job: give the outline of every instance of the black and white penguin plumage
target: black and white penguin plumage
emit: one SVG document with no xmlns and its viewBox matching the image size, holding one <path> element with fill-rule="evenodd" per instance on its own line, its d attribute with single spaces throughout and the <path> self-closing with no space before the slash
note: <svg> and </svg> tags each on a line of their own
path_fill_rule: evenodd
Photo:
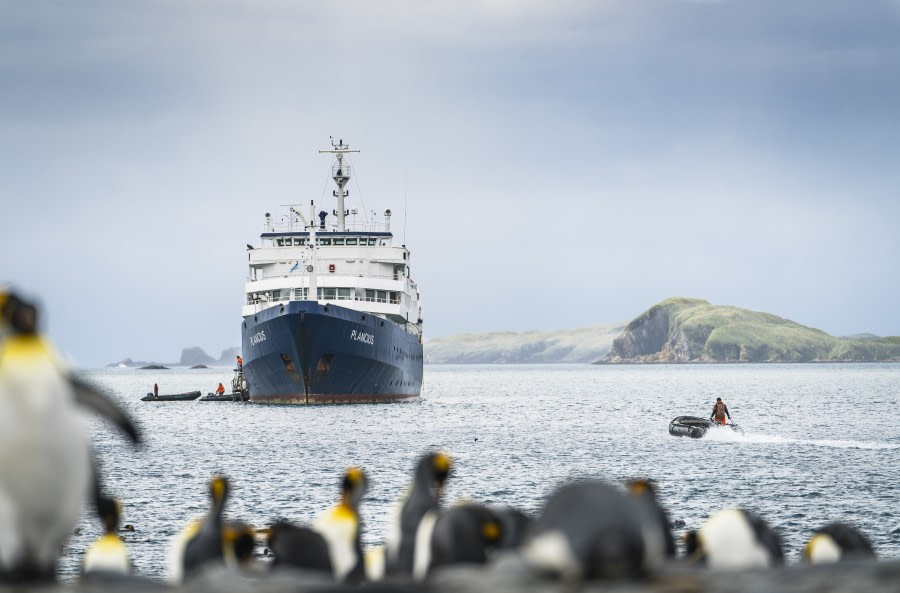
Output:
<svg viewBox="0 0 900 593">
<path fill-rule="evenodd" d="M 854 527 L 843 523 L 831 523 L 817 529 L 805 547 L 803 557 L 805 561 L 812 564 L 832 563 L 834 562 L 873 559 L 877 557 L 870 542 L 864 534 Z"/>
<path fill-rule="evenodd" d="M 601 481 L 592 480 L 574 482 L 563 486 L 551 495 L 534 527 L 530 538 L 521 548 L 523 560 L 536 572 L 558 577 L 570 585 L 577 585 L 584 580 L 600 578 L 618 578 L 643 576 L 656 567 L 646 564 L 643 524 L 640 510 L 634 502 L 616 488 Z"/>
<path fill-rule="evenodd" d="M 214 476 L 209 483 L 209 491 L 211 502 L 210 510 L 204 518 L 192 521 L 176 538 L 170 550 L 169 561 L 169 580 L 174 583 L 179 583 L 200 573 L 204 568 L 217 565 L 236 564 L 232 548 L 226 536 L 225 523 L 223 516 L 230 489 L 229 480 L 224 476 Z"/>
<path fill-rule="evenodd" d="M 365 572 L 364 559 L 361 541 L 362 525 L 359 510 L 362 499 L 368 487 L 368 479 L 360 467 L 351 467 L 345 473 L 342 479 L 339 503 L 314 521 L 313 528 L 323 536 L 328 546 L 332 569 L 336 581 L 356 584 L 365 580 Z"/>
<path fill-rule="evenodd" d="M 273 555 L 272 567 L 283 567 L 298 568 L 317 572 L 324 576 L 333 577 L 334 572 L 328 543 L 323 535 L 311 528 L 295 525 L 286 521 L 278 521 L 269 528 L 268 546 Z"/>
<path fill-rule="evenodd" d="M 648 554 L 662 555 L 664 558 L 671 559 L 675 557 L 675 543 L 670 526 L 668 515 L 659 502 L 656 491 L 656 486 L 652 481 L 645 479 L 634 479 L 625 483 L 629 494 L 643 511 L 645 522 L 646 537 L 652 550 L 648 550 Z"/>
<path fill-rule="evenodd" d="M 420 530 L 418 534 L 414 562 L 414 579 L 422 583 L 433 569 L 455 564 L 484 564 L 500 547 L 503 537 L 503 524 L 499 515 L 486 506 L 473 503 L 465 503 L 441 512 L 437 517 L 430 531 Z"/>
<path fill-rule="evenodd" d="M 741 509 L 725 509 L 713 513 L 699 529 L 685 536 L 687 556 L 689 561 L 704 563 L 712 569 L 738 570 L 773 567 L 784 564 L 784 559 L 780 536 L 761 518 L 749 511 Z"/>
<path fill-rule="evenodd" d="M 126 545 L 118 533 L 121 511 L 121 505 L 118 500 L 101 495 L 96 502 L 97 511 L 104 525 L 104 533 L 87 549 L 83 558 L 82 573 L 86 575 L 96 573 L 127 575 L 131 573 L 132 563 L 130 554 Z"/>
<path fill-rule="evenodd" d="M 499 549 L 512 549 L 519 548 L 528 538 L 535 522 L 533 518 L 520 510 L 510 506 L 492 507 L 493 513 L 497 516 L 501 524 L 501 539 L 499 543 Z"/>
<path fill-rule="evenodd" d="M 96 411 L 119 426 L 134 442 L 140 441 L 137 430 L 127 416 L 105 396 L 70 373 L 50 344 L 38 331 L 38 312 L 36 307 L 0 287 L 0 579 L 7 581 L 54 580 L 57 559 L 63 544 L 74 530 L 86 495 L 100 492 L 82 411 L 86 408 Z"/>
<path fill-rule="evenodd" d="M 387 537 L 385 559 L 387 576 L 399 575 L 412 576 L 417 535 L 421 526 L 427 530 L 432 527 L 439 511 L 443 488 L 452 468 L 452 459 L 444 452 L 431 452 L 421 457 L 416 465 L 412 484 L 394 517 Z"/>
</svg>

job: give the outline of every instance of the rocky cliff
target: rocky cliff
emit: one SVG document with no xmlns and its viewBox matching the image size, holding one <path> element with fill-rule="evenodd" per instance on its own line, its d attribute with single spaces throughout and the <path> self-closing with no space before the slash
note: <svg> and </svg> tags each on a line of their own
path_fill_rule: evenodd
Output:
<svg viewBox="0 0 900 593">
<path fill-rule="evenodd" d="M 714 305 L 701 299 L 671 298 L 653 306 L 628 324 L 623 333 L 614 340 L 610 351 L 604 362 L 615 363 L 754 362 L 839 362 L 900 361 L 900 337 L 853 339 L 834 337 L 820 330 L 807 327 L 774 315 L 730 306 Z"/>
</svg>

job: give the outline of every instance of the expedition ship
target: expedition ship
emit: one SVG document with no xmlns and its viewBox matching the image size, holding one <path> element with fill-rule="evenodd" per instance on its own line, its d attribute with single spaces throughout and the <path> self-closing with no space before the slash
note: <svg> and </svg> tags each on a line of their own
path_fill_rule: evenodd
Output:
<svg viewBox="0 0 900 593">
<path fill-rule="evenodd" d="M 338 205 L 330 214 L 310 202 L 309 219 L 293 204 L 279 220 L 266 213 L 260 246 L 247 245 L 249 264 L 242 328 L 243 373 L 251 401 L 263 403 L 322 403 L 385 402 L 418 397 L 423 376 L 422 318 L 417 285 L 410 276 L 410 252 L 405 245 L 396 246 L 390 229 L 391 211 L 385 210 L 383 222 L 376 222 L 374 213 L 363 213 L 358 223 L 359 210 L 345 210 L 346 187 L 351 176 L 350 147 L 332 139 L 332 149 L 318 151 L 333 155 L 331 175 L 337 188 L 333 193 Z"/>
</svg>

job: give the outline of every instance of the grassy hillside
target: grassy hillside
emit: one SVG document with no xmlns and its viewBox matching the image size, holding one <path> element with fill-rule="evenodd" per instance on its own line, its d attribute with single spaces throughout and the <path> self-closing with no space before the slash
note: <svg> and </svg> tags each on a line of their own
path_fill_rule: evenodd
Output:
<svg viewBox="0 0 900 593">
<path fill-rule="evenodd" d="M 463 334 L 429 340 L 425 344 L 425 362 L 429 364 L 502 363 L 578 363 L 595 362 L 604 358 L 609 352 L 613 341 L 624 329 L 624 323 L 617 323 L 570 330 L 484 333 L 478 334 Z"/>
<path fill-rule="evenodd" d="M 655 305 L 633 320 L 613 343 L 607 362 L 802 362 L 825 361 L 877 361 L 900 360 L 900 337 L 879 338 L 869 335 L 862 339 L 837 338 L 815 328 L 810 328 L 768 313 L 757 312 L 732 306 L 714 305 L 700 299 L 672 298 Z"/>
</svg>

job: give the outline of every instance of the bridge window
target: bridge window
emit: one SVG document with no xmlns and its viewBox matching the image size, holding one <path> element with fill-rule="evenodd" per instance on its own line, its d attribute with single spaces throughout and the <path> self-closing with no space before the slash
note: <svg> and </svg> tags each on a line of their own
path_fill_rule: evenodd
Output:
<svg viewBox="0 0 900 593">
<path fill-rule="evenodd" d="M 377 239 L 375 238 L 369 238 L 368 241 L 368 245 L 371 246 L 375 246 L 377 242 Z"/>
<path fill-rule="evenodd" d="M 351 288 L 337 288 L 337 300 L 351 300 L 352 296 L 351 295 Z"/>
<path fill-rule="evenodd" d="M 342 238 L 334 238 L 333 240 L 333 244 L 337 246 L 338 245 L 344 245 L 344 241 L 346 241 Z M 349 240 L 347 240 L 348 242 L 349 244 Z"/>
<path fill-rule="evenodd" d="M 332 243 L 332 239 L 330 238 L 317 238 L 317 243 L 321 245 L 331 245 Z"/>
<path fill-rule="evenodd" d="M 305 245 L 305 239 L 299 238 L 295 238 L 293 242 L 294 245 L 296 246 L 300 246 Z"/>
<path fill-rule="evenodd" d="M 346 240 L 346 244 L 349 245 L 357 245 L 357 238 L 347 238 Z"/>
</svg>

